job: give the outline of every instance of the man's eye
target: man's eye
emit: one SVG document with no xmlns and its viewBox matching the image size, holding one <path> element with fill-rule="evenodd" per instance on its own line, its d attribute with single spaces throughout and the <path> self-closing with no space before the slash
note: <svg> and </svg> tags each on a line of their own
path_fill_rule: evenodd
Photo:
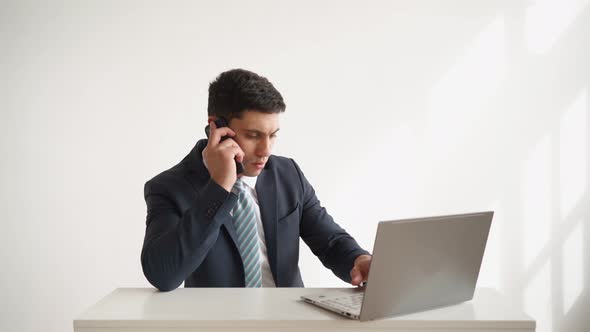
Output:
<svg viewBox="0 0 590 332">
<path fill-rule="evenodd" d="M 258 134 L 246 134 L 246 136 L 247 138 L 256 139 L 260 138 L 260 135 Z M 269 136 L 272 139 L 274 139 L 278 136 L 275 134 L 273 134 Z"/>
</svg>

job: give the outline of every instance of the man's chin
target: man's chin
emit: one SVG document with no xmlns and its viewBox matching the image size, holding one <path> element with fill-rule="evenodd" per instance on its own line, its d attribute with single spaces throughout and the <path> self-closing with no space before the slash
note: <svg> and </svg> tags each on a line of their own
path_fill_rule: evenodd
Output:
<svg viewBox="0 0 590 332">
<path fill-rule="evenodd" d="M 249 177 L 255 177 L 259 175 L 262 171 L 262 169 L 249 169 L 247 166 L 242 174 L 243 175 Z"/>
</svg>

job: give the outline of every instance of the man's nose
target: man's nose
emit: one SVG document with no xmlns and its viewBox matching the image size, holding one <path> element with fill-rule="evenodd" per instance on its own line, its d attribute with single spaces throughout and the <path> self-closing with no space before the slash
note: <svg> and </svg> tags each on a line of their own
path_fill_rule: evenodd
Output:
<svg viewBox="0 0 590 332">
<path fill-rule="evenodd" d="M 271 138 L 267 137 L 262 139 L 258 145 L 257 150 L 257 155 L 261 157 L 266 157 L 270 156 L 272 148 Z"/>
</svg>

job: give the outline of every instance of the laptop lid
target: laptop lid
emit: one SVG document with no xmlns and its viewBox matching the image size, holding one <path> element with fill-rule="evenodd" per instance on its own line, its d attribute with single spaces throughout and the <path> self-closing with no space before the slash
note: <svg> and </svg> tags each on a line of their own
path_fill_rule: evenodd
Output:
<svg viewBox="0 0 590 332">
<path fill-rule="evenodd" d="M 455 215 L 388 221 L 379 222 L 373 252 L 373 256 L 360 316 L 361 321 L 370 320 L 429 309 L 472 300 L 494 212 L 485 212 Z"/>
</svg>

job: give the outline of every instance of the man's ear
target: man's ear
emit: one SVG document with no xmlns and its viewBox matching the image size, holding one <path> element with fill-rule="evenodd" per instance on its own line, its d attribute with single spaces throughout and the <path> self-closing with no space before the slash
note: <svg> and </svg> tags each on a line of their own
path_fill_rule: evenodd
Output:
<svg viewBox="0 0 590 332">
<path fill-rule="evenodd" d="M 217 119 L 217 116 L 211 115 L 209 115 L 208 118 L 208 124 L 209 124 Z"/>
</svg>

